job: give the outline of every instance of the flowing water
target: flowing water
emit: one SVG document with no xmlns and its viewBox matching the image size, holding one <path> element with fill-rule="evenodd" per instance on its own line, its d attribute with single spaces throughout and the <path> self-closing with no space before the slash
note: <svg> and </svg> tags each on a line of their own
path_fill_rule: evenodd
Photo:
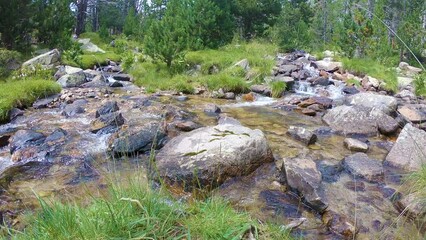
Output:
<svg viewBox="0 0 426 240">
<path fill-rule="evenodd" d="M 65 155 L 81 160 L 80 163 L 65 161 L 46 168 L 40 167 L 33 173 L 24 173 L 31 175 L 12 182 L 7 189 L 0 197 L 0 210 L 13 210 L 31 209 L 39 205 L 36 196 L 61 200 L 70 199 L 90 200 L 91 196 L 102 193 L 111 173 L 122 178 L 130 178 L 145 171 L 145 166 L 148 161 L 148 155 L 135 156 L 129 159 L 111 159 L 107 153 L 107 135 L 100 137 L 87 131 L 94 112 L 101 103 L 92 100 L 89 112 L 78 118 L 64 118 L 58 110 L 47 109 L 27 111 L 26 116 L 22 122 L 15 122 L 14 126 L 26 125 L 35 128 L 40 127 L 45 132 L 53 132 L 58 126 L 74 135 L 63 149 Z M 217 125 L 217 118 L 206 115 L 203 111 L 206 105 L 213 103 L 220 106 L 224 114 L 237 119 L 245 126 L 263 131 L 266 135 L 278 164 L 282 158 L 290 158 L 303 154 L 307 154 L 316 160 L 326 160 L 338 162 L 352 153 L 343 146 L 344 137 L 332 134 L 319 117 L 310 117 L 294 112 L 288 112 L 270 107 L 276 100 L 266 97 L 257 96 L 257 100 L 253 102 L 244 102 L 240 100 L 224 100 L 190 96 L 188 101 L 180 102 L 171 97 L 162 97 L 161 102 L 178 106 L 196 114 L 199 123 L 206 125 Z M 248 176 L 227 180 L 215 193 L 228 199 L 235 207 L 249 211 L 252 215 L 264 221 L 274 221 L 284 225 L 296 220 L 304 220 L 296 234 L 311 239 L 338 239 L 338 237 L 328 232 L 319 215 L 305 206 L 298 196 L 292 193 L 277 180 L 279 174 L 276 164 L 266 164 Z M 344 172 L 335 181 L 324 184 L 326 196 L 331 210 L 346 216 L 358 224 L 359 230 L 358 239 L 390 239 L 400 231 L 418 231 L 414 224 L 401 217 L 391 201 L 392 194 L 401 186 L 396 172 L 387 171 L 385 181 L 378 184 L 373 184 L 354 179 Z M 318 133 L 318 141 L 314 145 L 306 146 L 285 135 L 290 125 L 301 126 Z M 390 145 L 393 140 L 382 136 L 368 138 L 370 146 L 368 156 L 382 162 L 388 151 L 385 147 Z M 139 119 L 154 116 L 136 109 L 127 112 L 124 118 L 129 119 Z M 0 170 L 12 163 L 6 147 L 0 150 Z M 123 92 L 118 96 L 121 105 L 130 106 L 136 97 Z M 300 93 L 314 94 L 317 89 L 303 88 L 299 86 Z M 332 85 L 336 88 L 336 97 L 340 97 L 339 86 Z"/>
</svg>

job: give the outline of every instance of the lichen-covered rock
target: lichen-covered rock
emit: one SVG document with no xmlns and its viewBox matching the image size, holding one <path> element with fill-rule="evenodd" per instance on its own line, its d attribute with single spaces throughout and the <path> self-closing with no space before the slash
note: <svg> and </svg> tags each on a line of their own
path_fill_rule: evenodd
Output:
<svg viewBox="0 0 426 240">
<path fill-rule="evenodd" d="M 43 67 L 52 68 L 55 66 L 59 65 L 60 61 L 60 54 L 58 50 L 56 49 L 55 49 L 43 54 L 42 54 L 27 61 L 23 63 L 22 67 L 28 67 L 32 66 L 33 67 L 37 65 L 42 65 Z"/>
<path fill-rule="evenodd" d="M 368 108 L 374 108 L 378 109 L 387 114 L 389 114 L 395 111 L 397 106 L 397 101 L 395 97 L 384 95 L 371 93 L 369 92 L 365 92 L 363 93 L 359 93 L 348 97 L 348 102 L 352 105 L 360 106 Z"/>
<path fill-rule="evenodd" d="M 262 131 L 249 129 L 240 125 L 222 124 L 217 126 L 200 128 L 191 132 L 183 134 L 169 141 L 156 156 L 156 162 L 160 177 L 167 179 L 169 181 L 183 184 L 188 188 L 194 187 L 216 186 L 222 183 L 227 179 L 231 177 L 246 175 L 250 173 L 263 163 L 273 161 L 273 157 L 265 136 Z"/>
</svg>

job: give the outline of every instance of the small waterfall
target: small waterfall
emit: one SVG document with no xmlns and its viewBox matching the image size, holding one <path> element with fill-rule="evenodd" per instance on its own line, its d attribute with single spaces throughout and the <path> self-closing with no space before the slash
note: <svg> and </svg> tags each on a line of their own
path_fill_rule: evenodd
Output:
<svg viewBox="0 0 426 240">
<path fill-rule="evenodd" d="M 270 105 L 276 102 L 277 102 L 277 100 L 273 98 L 264 96 L 263 95 L 255 94 L 255 101 L 250 102 L 246 101 L 243 101 L 241 97 L 237 97 L 237 103 L 223 105 L 221 106 L 228 107 L 232 107 L 236 108 L 241 107 L 260 106 L 265 106 Z"/>
</svg>

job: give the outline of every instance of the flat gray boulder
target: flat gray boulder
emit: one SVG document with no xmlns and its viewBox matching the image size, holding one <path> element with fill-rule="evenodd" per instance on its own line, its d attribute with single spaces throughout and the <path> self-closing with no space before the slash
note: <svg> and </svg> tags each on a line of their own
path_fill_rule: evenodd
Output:
<svg viewBox="0 0 426 240">
<path fill-rule="evenodd" d="M 397 130 L 399 126 L 397 121 L 388 115 L 384 113 L 378 109 L 373 108 L 373 109 L 357 106 L 339 106 L 330 110 L 323 116 L 323 120 L 335 131 L 345 135 L 349 135 L 358 134 L 369 136 L 374 136 L 380 133 L 385 134 L 392 134 Z"/>
<path fill-rule="evenodd" d="M 36 65 L 40 65 L 47 68 L 52 68 L 60 64 L 60 52 L 56 49 L 55 49 L 43 54 L 42 54 L 27 61 L 22 64 L 23 67 L 35 67 Z"/>
<path fill-rule="evenodd" d="M 383 95 L 366 92 L 364 93 L 359 93 L 348 97 L 348 100 L 349 104 L 358 106 L 362 106 L 368 108 L 374 108 L 378 109 L 387 114 L 389 114 L 395 111 L 397 107 L 397 101 L 395 97 Z"/>
<path fill-rule="evenodd" d="M 218 186 L 227 179 L 232 177 L 246 175 L 250 173 L 265 162 L 271 162 L 274 160 L 265 136 L 261 130 L 253 130 L 240 125 L 228 124 L 222 124 L 216 126 L 204 127 L 178 136 L 166 144 L 156 157 L 156 163 L 160 177 L 166 179 L 171 182 L 176 182 L 185 185 L 186 188 L 213 186 Z"/>
<path fill-rule="evenodd" d="M 410 124 L 406 124 L 404 128 L 401 132 L 396 142 L 387 156 L 385 161 L 390 165 L 410 172 L 417 171 L 421 169 L 422 165 L 426 164 L 426 132 L 420 129 L 416 128 Z"/>
<path fill-rule="evenodd" d="M 69 67 L 67 73 L 59 78 L 57 82 L 59 84 L 64 88 L 77 87 L 81 86 L 82 85 L 87 82 L 86 75 L 82 69 L 77 68 Z"/>
<path fill-rule="evenodd" d="M 381 161 L 369 158 L 365 153 L 357 153 L 346 157 L 343 161 L 343 165 L 346 170 L 356 177 L 361 177 L 369 181 L 373 182 L 377 182 L 383 180 L 384 173 L 382 163 Z"/>
</svg>

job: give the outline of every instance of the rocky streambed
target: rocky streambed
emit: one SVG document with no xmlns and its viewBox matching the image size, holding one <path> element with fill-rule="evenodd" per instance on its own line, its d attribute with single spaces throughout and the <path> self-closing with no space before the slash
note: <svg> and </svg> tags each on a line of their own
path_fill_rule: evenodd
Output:
<svg viewBox="0 0 426 240">
<path fill-rule="evenodd" d="M 131 77 L 120 73 L 119 66 L 113 64 L 99 71 L 63 68 L 55 75 L 64 88 L 61 94 L 37 101 L 31 109 L 11 111 L 11 123 L 0 126 L 0 214 L 5 224 L 18 225 L 23 211 L 37 207 L 36 195 L 48 198 L 90 200 L 89 196 L 104 190 L 109 172 L 117 173 L 124 178 L 142 173 L 146 178 L 163 179 L 172 188 L 191 190 L 195 188 L 212 189 L 213 193 L 228 199 L 236 208 L 246 210 L 262 221 L 274 221 L 292 230 L 295 235 L 310 239 L 395 239 L 399 236 L 422 236 L 424 232 L 424 208 L 418 198 L 407 189 L 402 180 L 403 176 L 418 169 L 425 163 L 426 135 L 425 131 L 426 109 L 425 101 L 414 96 L 410 81 L 394 96 L 390 95 L 370 77 L 355 76 L 341 70 L 340 64 L 331 60 L 316 61 L 307 54 L 299 52 L 277 57 L 277 66 L 268 81 L 285 81 L 291 88 L 279 99 L 271 99 L 268 84 L 253 86 L 249 96 L 238 96 L 235 100 L 211 98 L 208 94 L 184 96 L 171 93 L 145 94 L 143 90 L 133 85 Z M 150 155 L 154 150 L 156 171 L 152 171 Z M 353 86 L 345 82 L 350 79 L 358 79 L 361 84 Z M 403 64 L 401 71 L 408 74 L 410 69 Z M 188 197 L 189 193 L 181 193 L 176 197 Z"/>
</svg>

